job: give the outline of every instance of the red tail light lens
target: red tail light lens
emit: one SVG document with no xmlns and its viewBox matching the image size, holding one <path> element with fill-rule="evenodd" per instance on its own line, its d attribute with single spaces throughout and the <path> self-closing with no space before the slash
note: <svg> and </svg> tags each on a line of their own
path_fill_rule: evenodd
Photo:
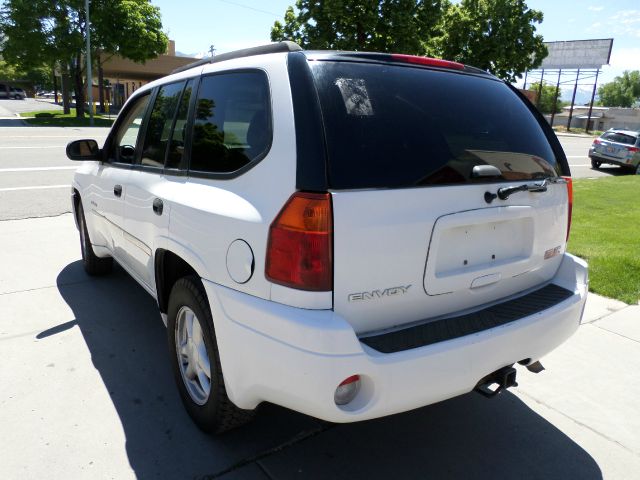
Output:
<svg viewBox="0 0 640 480">
<path fill-rule="evenodd" d="M 266 259 L 265 276 L 271 281 L 288 287 L 310 291 L 327 291 L 332 290 L 333 273 L 332 268 L 332 212 L 331 197 L 329 193 L 320 194 L 316 193 L 297 192 L 292 195 L 273 222 L 270 227 Z"/>
<path fill-rule="evenodd" d="M 638 147 L 626 147 L 626 149 L 630 152 L 635 153 L 640 151 L 640 148 Z"/>
<path fill-rule="evenodd" d="M 572 177 L 561 177 L 566 180 L 568 200 L 568 215 L 567 234 L 566 239 L 568 243 L 571 224 L 572 216 L 573 196 L 573 192 Z"/>
<path fill-rule="evenodd" d="M 602 143 L 600 139 L 595 139 L 593 142 L 594 145 L 600 145 Z"/>
<path fill-rule="evenodd" d="M 463 64 L 456 62 L 433 58 L 402 54 L 392 54 L 391 56 L 394 61 L 430 66 L 453 69 L 458 70 L 464 70 L 465 66 Z"/>
</svg>

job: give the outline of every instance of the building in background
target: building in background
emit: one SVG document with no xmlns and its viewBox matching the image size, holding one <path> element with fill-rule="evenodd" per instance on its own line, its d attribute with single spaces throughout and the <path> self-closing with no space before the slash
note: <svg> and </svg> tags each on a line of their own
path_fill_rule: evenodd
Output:
<svg viewBox="0 0 640 480">
<path fill-rule="evenodd" d="M 174 70 L 189 64 L 197 60 L 196 58 L 180 56 L 176 56 L 175 41 L 170 39 L 167 53 L 142 63 L 138 63 L 121 57 L 104 54 L 100 56 L 101 76 L 98 71 L 98 78 L 103 77 L 103 91 L 105 103 L 109 103 L 116 109 L 120 108 L 133 92 L 148 83 L 169 74 Z M 94 100 L 98 100 L 100 96 L 98 87 L 94 84 Z M 96 79 L 97 84 L 100 80 Z"/>
<path fill-rule="evenodd" d="M 573 128 L 587 128 L 591 130 L 605 131 L 611 128 L 640 131 L 640 108 L 602 107 L 592 107 L 591 112 L 589 116 L 590 105 L 573 107 L 573 116 L 571 124 Z M 558 124 L 563 124 L 567 122 L 571 112 L 571 106 L 564 106 L 562 113 L 556 114 L 555 118 Z M 545 114 L 545 118 L 550 121 L 550 116 Z M 589 124 L 587 127 L 587 120 Z"/>
</svg>

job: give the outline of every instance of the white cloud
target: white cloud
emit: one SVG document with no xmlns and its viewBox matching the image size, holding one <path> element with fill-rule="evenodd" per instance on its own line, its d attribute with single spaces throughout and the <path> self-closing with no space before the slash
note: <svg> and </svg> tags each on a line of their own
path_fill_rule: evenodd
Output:
<svg viewBox="0 0 640 480">
<path fill-rule="evenodd" d="M 611 17 L 610 25 L 614 28 L 617 35 L 628 35 L 640 38 L 640 10 L 626 10 L 619 12 L 615 15 Z"/>
<path fill-rule="evenodd" d="M 640 70 L 640 47 L 622 48 L 615 48 L 615 42 L 612 50 L 610 62 L 611 67 L 617 70 L 623 71 L 624 70 Z"/>
<path fill-rule="evenodd" d="M 590 6 L 589 5 L 588 10 L 596 12 L 602 11 L 605 8 L 602 6 Z"/>
</svg>

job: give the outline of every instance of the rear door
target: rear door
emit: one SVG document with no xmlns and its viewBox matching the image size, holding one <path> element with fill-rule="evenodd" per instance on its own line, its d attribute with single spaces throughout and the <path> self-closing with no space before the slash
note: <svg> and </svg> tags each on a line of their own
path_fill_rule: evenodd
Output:
<svg viewBox="0 0 640 480">
<path fill-rule="evenodd" d="M 567 190 L 555 152 L 535 116 L 511 88 L 489 76 L 456 71 L 384 64 L 319 61 L 311 64 L 321 104 L 328 158 L 328 179 L 332 192 L 334 223 L 334 308 L 361 333 L 379 330 L 475 308 L 544 284 L 557 270 L 566 241 L 568 211 Z"/>
</svg>

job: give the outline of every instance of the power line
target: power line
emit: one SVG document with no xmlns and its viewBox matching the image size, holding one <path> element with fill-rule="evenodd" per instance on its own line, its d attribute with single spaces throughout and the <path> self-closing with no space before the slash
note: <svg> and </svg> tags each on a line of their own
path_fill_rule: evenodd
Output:
<svg viewBox="0 0 640 480">
<path fill-rule="evenodd" d="M 221 2 L 233 5 L 250 10 L 269 15 L 274 16 L 281 19 L 285 17 L 284 16 L 273 12 L 260 9 L 239 3 L 233 1 L 227 0 L 218 0 Z"/>
</svg>

